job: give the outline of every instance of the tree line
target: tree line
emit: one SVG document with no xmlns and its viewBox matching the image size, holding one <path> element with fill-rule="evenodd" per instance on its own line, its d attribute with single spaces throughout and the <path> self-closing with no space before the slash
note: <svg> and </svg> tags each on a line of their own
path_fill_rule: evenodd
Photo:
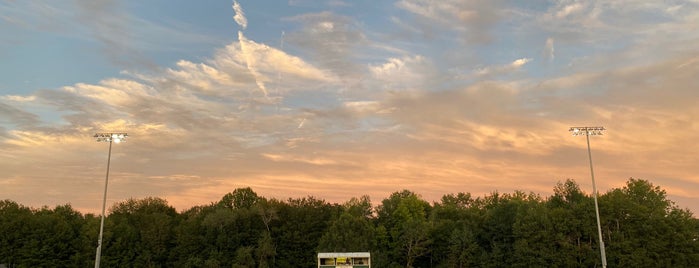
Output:
<svg viewBox="0 0 699 268">
<path fill-rule="evenodd" d="M 475 198 L 468 193 L 446 194 L 437 202 L 429 203 L 414 192 L 407 190 L 395 192 L 374 207 L 368 196 L 355 197 L 342 204 L 329 203 L 311 196 L 284 200 L 270 199 L 260 196 L 250 188 L 239 188 L 225 195 L 217 202 L 178 212 L 163 199 L 154 197 L 127 200 L 113 205 L 106 219 L 101 261 L 102 267 L 316 267 L 316 252 L 371 252 L 372 267 L 601 267 L 596 220 L 592 196 L 584 193 L 574 180 L 556 183 L 553 196 L 545 198 L 531 192 L 495 193 Z M 599 196 L 600 219 L 609 267 L 695 267 L 699 262 L 699 221 L 689 210 L 679 208 L 666 196 L 666 192 L 648 181 L 631 178 L 622 188 L 613 189 Z M 0 201 L 0 265 L 7 267 L 93 267 L 100 216 L 92 214 L 82 214 L 68 205 L 35 209 L 8 200 Z"/>
</svg>

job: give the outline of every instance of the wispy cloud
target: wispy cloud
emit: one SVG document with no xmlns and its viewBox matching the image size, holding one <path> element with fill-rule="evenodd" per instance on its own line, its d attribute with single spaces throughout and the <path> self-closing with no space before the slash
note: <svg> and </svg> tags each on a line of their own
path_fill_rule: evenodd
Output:
<svg viewBox="0 0 699 268">
<path fill-rule="evenodd" d="M 38 116 L 32 113 L 26 111 L 14 105 L 8 104 L 0 100 L 0 126 L 4 125 L 15 126 L 21 128 L 25 128 L 34 126 L 38 125 L 40 121 Z"/>
<path fill-rule="evenodd" d="M 367 40 L 364 34 L 351 18 L 339 15 L 329 12 L 321 12 L 301 15 L 290 18 L 289 21 L 301 23 L 302 27 L 300 31 L 293 32 L 286 35 L 285 41 L 308 54 L 311 62 L 316 62 L 319 67 L 326 69 L 332 72 L 341 79 L 346 79 L 346 83 L 353 83 L 361 74 L 362 70 L 353 57 L 357 52 L 359 45 L 366 44 Z"/>
<path fill-rule="evenodd" d="M 580 12 L 584 9 L 584 5 L 581 3 L 572 3 L 563 6 L 558 9 L 555 13 L 555 17 L 559 18 L 565 18 L 574 14 Z"/>
<path fill-rule="evenodd" d="M 698 38 L 690 23 L 699 13 L 690 3 L 674 11 L 664 24 L 651 26 L 664 36 L 682 37 L 660 39 L 626 21 L 618 27 L 632 29 L 628 32 L 613 28 L 612 14 L 635 14 L 625 19 L 642 21 L 638 8 L 612 7 L 613 3 L 577 4 L 568 2 L 554 3 L 535 10 L 508 6 L 522 13 L 514 26 L 497 6 L 507 3 L 443 1 L 398 1 L 399 11 L 390 14 L 407 27 L 376 30 L 365 17 L 329 12 L 294 14 L 279 20 L 296 24 L 285 29 L 284 44 L 277 47 L 253 38 L 239 3 L 233 2 L 239 38 L 212 52 L 210 58 L 181 60 L 144 72 L 128 70 L 116 77 L 0 97 L 0 184 L 0 196 L 32 205 L 70 202 L 87 211 L 96 211 L 104 169 L 105 145 L 91 141 L 92 133 L 105 130 L 124 130 L 132 139 L 113 148 L 110 202 L 129 197 L 162 196 L 181 209 L 211 201 L 236 188 L 250 186 L 261 195 L 280 198 L 313 195 L 338 203 L 362 193 L 377 201 L 396 190 L 411 188 L 431 200 L 458 191 L 480 194 L 517 189 L 547 194 L 559 179 L 576 178 L 583 189 L 589 189 L 585 141 L 568 136 L 570 125 L 590 124 L 607 126 L 608 132 L 591 140 L 600 190 L 619 186 L 629 177 L 648 178 L 694 206 L 699 188 L 697 145 L 686 142 L 699 139 L 696 76 L 699 71 L 699 49 L 686 45 Z M 437 43 L 424 35 L 405 38 L 395 33 L 407 29 L 424 29 L 430 24 L 444 36 L 457 32 L 469 45 L 446 38 Z M 551 73 L 537 68 L 541 57 L 557 70 Z M 36 184 L 56 190 L 36 198 Z M 109 11 L 109 5 L 89 7 L 101 12 Z M 469 71 L 469 80 L 452 74 Z M 617 47 L 604 47 L 606 37 Z M 119 38 L 120 31 L 104 40 Z M 55 121 L 46 120 L 46 115 L 59 118 Z M 75 192 L 87 193 L 76 198 Z"/>
<path fill-rule="evenodd" d="M 376 86 L 388 90 L 415 90 L 423 87 L 427 81 L 435 75 L 434 64 L 428 59 L 419 55 L 407 56 L 400 58 L 389 58 L 383 63 L 369 66 L 369 70 L 372 74 L 377 82 Z"/>
<path fill-rule="evenodd" d="M 238 37 L 240 48 L 244 61 L 245 65 L 252 76 L 253 76 L 258 87 L 264 95 L 265 98 L 269 98 L 269 94 L 265 85 L 265 79 L 262 75 L 257 69 L 257 59 L 250 47 L 251 42 L 246 39 L 242 31 L 238 31 Z M 235 13 L 234 20 L 243 30 L 247 28 L 247 20 L 243 12 L 242 8 L 237 1 L 234 0 L 233 5 L 233 9 Z"/>
<path fill-rule="evenodd" d="M 104 46 L 103 52 L 108 56 L 111 61 L 120 66 L 131 66 L 138 65 L 150 67 L 155 67 L 153 62 L 149 59 L 132 44 L 135 42 L 139 42 L 135 31 L 130 30 L 130 23 L 134 20 L 124 10 L 121 2 L 117 1 L 108 0 L 106 1 L 99 1 L 77 2 L 78 18 Z"/>
<path fill-rule="evenodd" d="M 456 30 L 461 33 L 463 38 L 472 42 L 479 43 L 486 43 L 492 41 L 493 37 L 492 29 L 503 17 L 500 7 L 500 1 L 460 1 L 456 0 L 438 1 L 408 0 L 397 1 L 395 5 L 421 17 L 428 19 L 432 22 L 438 22 L 441 26 Z M 423 27 L 427 31 L 430 27 Z"/>
<path fill-rule="evenodd" d="M 244 31 L 247 27 L 247 18 L 246 18 L 242 8 L 238 2 L 234 0 L 232 8 L 233 8 L 235 14 L 233 18 L 234 18 L 235 21 Z"/>
<path fill-rule="evenodd" d="M 264 44 L 260 44 L 248 39 L 239 31 L 239 39 L 238 46 L 228 46 L 226 53 L 234 53 L 232 54 L 220 54 L 221 58 L 216 59 L 217 65 L 226 66 L 231 60 L 243 64 L 251 76 L 254 80 L 257 87 L 263 94 L 265 98 L 269 98 L 270 94 L 268 88 L 268 84 L 274 84 L 274 87 L 290 89 L 296 87 L 289 87 L 304 80 L 328 83 L 337 80 L 336 76 L 307 62 L 300 58 L 292 55 L 287 54 L 280 50 L 276 49 Z M 274 76 L 281 77 L 283 73 L 283 79 L 273 79 Z"/>
<path fill-rule="evenodd" d="M 550 61 L 554 60 L 555 56 L 554 39 L 550 37 L 548 39 L 547 37 L 544 47 L 544 58 Z"/>
<path fill-rule="evenodd" d="M 15 102 L 31 102 L 35 100 L 36 100 L 36 96 L 26 96 L 10 95 L 6 95 L 4 96 L 0 96 L 0 99 L 2 99 Z"/>
<path fill-rule="evenodd" d="M 192 25 L 185 22 L 179 22 L 166 17 L 161 20 L 155 20 L 135 16 L 130 6 L 120 1 L 104 0 L 100 1 L 32 2 L 14 1 L 0 4 L 0 8 L 3 14 L 1 20 L 12 23 L 13 27 L 24 29 L 20 31 L 12 31 L 12 36 L 2 36 L 0 40 L 7 41 L 1 43 L 18 45 L 34 41 L 27 36 L 42 33 L 48 33 L 56 35 L 74 42 L 97 43 L 102 56 L 108 62 L 122 68 L 157 68 L 155 60 L 151 55 L 154 51 L 180 51 L 191 48 L 192 44 L 209 44 L 218 43 L 225 39 L 201 33 L 201 29 L 194 29 Z"/>
<path fill-rule="evenodd" d="M 523 66 L 532 60 L 531 58 L 520 58 L 506 65 L 492 66 L 481 68 L 475 71 L 476 76 L 489 76 L 505 74 L 520 70 Z"/>
</svg>

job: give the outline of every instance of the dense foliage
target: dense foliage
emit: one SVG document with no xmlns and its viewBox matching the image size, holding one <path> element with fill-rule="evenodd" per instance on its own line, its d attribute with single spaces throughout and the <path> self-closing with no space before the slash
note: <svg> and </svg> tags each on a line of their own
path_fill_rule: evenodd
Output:
<svg viewBox="0 0 699 268">
<path fill-rule="evenodd" d="M 474 199 L 469 193 L 447 194 L 440 201 L 431 204 L 409 190 L 395 192 L 375 207 L 366 195 L 352 199 L 343 204 L 333 204 L 311 197 L 282 201 L 258 196 L 251 188 L 241 188 L 223 196 L 219 202 L 195 207 L 179 213 L 161 198 L 130 199 L 114 205 L 106 219 L 102 260 L 102 267 L 316 267 L 316 252 L 332 252 L 371 251 L 374 267 L 600 267 L 600 260 L 593 198 L 584 193 L 573 180 L 556 184 L 553 196 L 546 199 L 531 193 L 515 192 L 510 194 L 496 193 Z M 599 205 L 609 267 L 695 267 L 699 260 L 699 221 L 687 210 L 679 208 L 667 199 L 665 191 L 645 180 L 630 179 L 623 188 L 612 190 L 600 196 Z M 9 267 L 93 267 L 99 217 L 92 214 L 83 215 L 68 205 L 37 209 L 29 208 L 8 200 L 0 201 L 0 264 Z"/>
</svg>

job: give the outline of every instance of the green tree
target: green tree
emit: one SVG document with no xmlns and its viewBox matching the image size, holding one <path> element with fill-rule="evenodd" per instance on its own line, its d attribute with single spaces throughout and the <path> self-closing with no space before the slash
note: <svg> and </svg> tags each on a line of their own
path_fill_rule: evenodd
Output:
<svg viewBox="0 0 699 268">
<path fill-rule="evenodd" d="M 33 216 L 30 208 L 22 206 L 17 203 L 10 200 L 2 200 L 0 203 L 0 231 L 0 258 L 0 263 L 4 263 L 9 267 L 18 266 L 24 260 L 23 251 L 27 242 L 26 237 L 30 235 L 30 230 L 28 225 Z"/>
<path fill-rule="evenodd" d="M 178 214 L 177 226 L 174 227 L 173 232 L 174 245 L 170 254 L 170 261 L 177 267 L 202 267 L 204 262 L 203 258 L 211 249 L 210 243 L 205 239 L 205 231 L 202 224 L 207 209 L 211 209 L 211 206 L 195 206 Z"/>
<path fill-rule="evenodd" d="M 543 267 L 551 265 L 557 257 L 555 254 L 556 250 L 555 243 L 556 237 L 552 223 L 544 202 L 538 195 L 530 194 L 529 195 L 515 196 L 509 201 L 518 203 L 517 213 L 513 225 L 513 233 L 515 240 L 513 247 L 513 267 Z"/>
<path fill-rule="evenodd" d="M 275 240 L 277 257 L 275 262 L 274 267 L 311 267 L 316 265 L 315 249 L 317 249 L 320 238 L 325 231 L 331 221 L 332 217 L 340 212 L 341 208 L 337 205 L 331 205 L 322 200 L 310 197 L 295 199 L 289 199 L 287 203 L 281 206 L 278 211 L 278 215 L 281 220 L 277 222 L 279 225 L 272 225 L 272 236 Z"/>
<path fill-rule="evenodd" d="M 480 219 L 480 213 L 471 206 L 474 200 L 469 193 L 460 193 L 456 194 L 449 194 L 442 196 L 441 202 L 435 203 L 429 220 L 433 223 L 433 230 L 430 236 L 433 241 L 431 248 L 431 257 L 433 262 L 443 265 L 438 267 L 467 267 L 477 265 L 479 256 L 483 254 L 481 249 L 476 240 L 478 229 L 478 223 Z"/>
<path fill-rule="evenodd" d="M 221 200 L 204 206 L 197 206 L 179 213 L 160 198 L 131 199 L 115 204 L 106 218 L 102 265 L 110 267 L 315 267 L 316 251 L 371 251 L 373 266 L 386 268 L 411 267 L 599 267 L 600 261 L 594 204 L 592 196 L 585 194 L 572 179 L 555 185 L 553 195 L 546 199 L 531 193 L 497 193 L 475 198 L 466 193 L 448 194 L 432 206 L 410 190 L 395 192 L 381 202 L 374 213 L 369 197 L 353 198 L 341 205 L 333 204 L 311 197 L 282 201 L 260 197 L 249 188 L 241 188 L 223 196 Z M 623 187 L 610 190 L 599 197 L 600 216 L 609 267 L 694 267 L 699 261 L 699 221 L 689 210 L 678 208 L 663 189 L 647 181 L 631 178 Z M 92 214 L 81 215 L 69 205 L 34 209 L 3 199 L 0 203 L 0 263 L 10 267 L 91 267 L 93 263 L 100 218 Z"/>
<path fill-rule="evenodd" d="M 607 242 L 608 260 L 610 265 L 623 266 L 687 267 L 696 264 L 699 256 L 699 246 L 696 241 L 697 233 L 692 227 L 693 216 L 689 211 L 680 209 L 667 199 L 666 192 L 648 181 L 630 178 L 623 188 L 612 190 L 600 198 L 602 217 L 604 218 L 603 231 Z"/>
<path fill-rule="evenodd" d="M 255 260 L 253 255 L 254 249 L 252 246 L 242 246 L 244 247 L 239 247 L 236 251 L 234 264 L 231 266 L 234 268 L 255 268 Z"/>
<path fill-rule="evenodd" d="M 162 267 L 167 265 L 169 257 L 169 251 L 173 246 L 175 221 L 177 213 L 175 209 L 168 205 L 164 199 L 150 197 L 142 199 L 131 199 L 115 204 L 111 209 L 111 213 L 108 218 L 110 224 L 106 227 L 104 244 L 107 246 L 103 249 L 102 260 L 105 265 L 110 267 L 126 265 L 145 267 Z"/>
<path fill-rule="evenodd" d="M 274 240 L 272 237 L 272 233 L 271 224 L 275 221 L 279 219 L 279 212 L 283 204 L 279 201 L 275 199 L 268 200 L 264 198 L 260 198 L 257 203 L 253 206 L 252 211 L 258 215 L 265 228 L 261 233 L 257 241 L 257 246 L 255 250 L 255 255 L 257 259 L 257 263 L 258 267 L 263 268 L 273 267 L 277 253 L 277 248 Z"/>
<path fill-rule="evenodd" d="M 230 193 L 223 196 L 217 205 L 232 209 L 251 209 L 261 198 L 249 187 L 244 188 L 239 188 Z"/>
<path fill-rule="evenodd" d="M 255 250 L 255 255 L 257 259 L 257 263 L 259 268 L 267 268 L 272 267 L 275 262 L 274 259 L 276 255 L 276 247 L 272 238 L 271 233 L 267 231 L 262 233 L 260 238 L 258 241 L 257 246 Z"/>
<path fill-rule="evenodd" d="M 369 195 L 364 195 L 359 198 L 353 197 L 350 200 L 343 204 L 343 208 L 345 212 L 353 216 L 358 217 L 370 219 L 374 218 L 373 217 L 373 209 Z"/>
<path fill-rule="evenodd" d="M 69 205 L 60 205 L 52 209 L 45 207 L 38 209 L 27 208 L 9 200 L 0 201 L 0 242 L 0 262 L 11 267 L 61 267 L 86 265 L 90 262 L 85 260 L 81 250 L 85 249 L 81 234 L 85 222 L 82 215 Z"/>
<path fill-rule="evenodd" d="M 558 182 L 554 189 L 554 195 L 549 198 L 546 203 L 554 237 L 553 243 L 559 256 L 551 263 L 555 266 L 563 266 L 567 267 L 576 266 L 597 266 L 601 265 L 599 259 L 599 252 L 597 240 L 595 212 L 592 198 L 584 194 L 578 185 L 574 180 L 568 179 L 564 183 Z"/>
<path fill-rule="evenodd" d="M 389 241 L 391 249 L 387 252 L 390 260 L 400 260 L 403 266 L 408 268 L 414 265 L 418 257 L 425 255 L 429 252 L 431 225 L 428 221 L 427 216 L 430 212 L 431 206 L 416 194 L 407 190 L 393 193 L 388 199 L 383 200 L 381 205 L 377 209 L 378 216 L 377 220 L 388 232 L 390 240 Z"/>
<path fill-rule="evenodd" d="M 360 199 L 356 198 L 352 198 L 342 206 L 343 212 L 333 222 L 320 239 L 318 250 L 322 252 L 346 252 L 369 251 L 374 247 L 374 227 L 371 221 L 372 208 L 370 200 L 368 196 L 362 196 Z"/>
<path fill-rule="evenodd" d="M 91 258 L 91 254 L 83 255 L 83 249 L 93 250 L 88 244 L 84 244 L 81 236 L 81 232 L 86 222 L 81 213 L 73 209 L 71 205 L 59 205 L 49 212 L 47 211 L 51 226 L 48 226 L 51 231 L 51 239 L 44 242 L 51 247 L 53 254 L 53 259 L 55 266 L 82 266 L 92 264 Z"/>
<path fill-rule="evenodd" d="M 241 262 L 240 256 L 247 251 L 254 260 L 254 252 L 262 232 L 268 232 L 268 225 L 273 217 L 265 218 L 260 216 L 261 207 L 267 207 L 269 203 L 266 199 L 259 197 L 250 187 L 237 189 L 225 195 L 217 202 L 209 206 L 203 207 L 189 217 L 189 213 L 184 214 L 188 216 L 184 223 L 188 225 L 188 233 L 178 232 L 178 239 L 186 243 L 178 246 L 178 251 L 182 252 L 195 260 L 202 256 L 209 264 L 214 263 L 226 267 L 233 265 L 251 265 L 248 261 Z M 196 248 L 193 256 L 192 249 L 185 252 L 185 248 Z M 198 246 L 194 243 L 204 243 Z"/>
<path fill-rule="evenodd" d="M 475 236 L 473 230 L 466 225 L 460 225 L 460 228 L 453 229 L 446 243 L 447 247 L 447 258 L 443 261 L 446 267 L 456 267 L 460 268 L 467 267 L 473 267 L 478 266 L 478 256 L 484 253 L 478 244 Z"/>
<path fill-rule="evenodd" d="M 340 215 L 324 233 L 319 242 L 318 250 L 322 252 L 348 252 L 369 251 L 373 248 L 374 234 L 374 228 L 371 222 L 367 218 L 357 217 L 345 212 Z"/>
</svg>

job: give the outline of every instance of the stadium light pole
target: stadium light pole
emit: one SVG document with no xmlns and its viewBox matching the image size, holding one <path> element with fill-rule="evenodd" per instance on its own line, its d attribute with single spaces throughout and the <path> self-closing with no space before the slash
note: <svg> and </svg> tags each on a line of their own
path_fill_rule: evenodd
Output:
<svg viewBox="0 0 699 268">
<path fill-rule="evenodd" d="M 607 263 L 606 259 L 605 248 L 602 235 L 601 228 L 598 203 L 597 196 L 598 198 L 598 193 L 596 188 L 591 154 L 590 143 L 590 136 L 601 135 L 605 129 L 604 127 L 571 127 L 569 130 L 573 136 L 586 135 L 588 153 L 591 175 L 593 189 L 593 193 L 595 208 L 597 225 L 599 240 L 601 259 L 603 268 L 607 268 Z"/>
<path fill-rule="evenodd" d="M 106 200 L 108 183 L 110 164 L 111 157 L 112 143 L 117 143 L 124 142 L 127 136 L 127 133 L 95 133 L 94 138 L 99 142 L 109 142 L 109 146 L 107 167 L 105 179 L 103 200 L 101 216 L 100 229 L 98 240 L 98 243 L 96 251 L 95 264 L 95 268 L 100 268 L 101 253 L 104 225 L 105 216 Z"/>
</svg>

